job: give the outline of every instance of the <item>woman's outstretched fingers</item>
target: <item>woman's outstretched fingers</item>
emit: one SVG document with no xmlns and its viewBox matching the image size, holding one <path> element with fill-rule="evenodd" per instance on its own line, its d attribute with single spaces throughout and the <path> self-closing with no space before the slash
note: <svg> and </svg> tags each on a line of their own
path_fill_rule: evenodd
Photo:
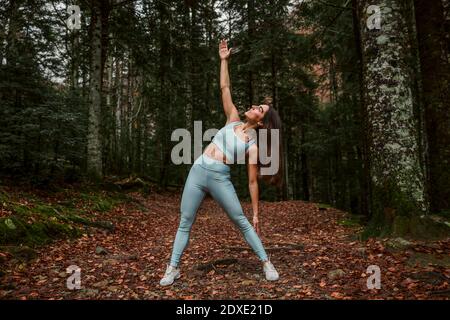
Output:
<svg viewBox="0 0 450 320">
<path fill-rule="evenodd" d="M 258 217 L 253 216 L 255 217 L 253 217 L 253 222 L 254 228 L 257 234 L 260 235 L 259 221 Z"/>
</svg>

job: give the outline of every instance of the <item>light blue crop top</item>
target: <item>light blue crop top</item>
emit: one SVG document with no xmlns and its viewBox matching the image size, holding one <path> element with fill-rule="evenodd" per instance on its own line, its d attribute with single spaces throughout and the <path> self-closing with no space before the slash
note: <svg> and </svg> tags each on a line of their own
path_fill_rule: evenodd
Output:
<svg viewBox="0 0 450 320">
<path fill-rule="evenodd" d="M 244 163 L 245 158 L 245 154 L 250 146 L 256 142 L 253 138 L 249 142 L 245 142 L 238 137 L 234 131 L 234 127 L 242 123 L 242 121 L 235 121 L 226 125 L 217 132 L 212 141 L 224 154 L 228 161 L 234 161 L 231 163 Z"/>
</svg>

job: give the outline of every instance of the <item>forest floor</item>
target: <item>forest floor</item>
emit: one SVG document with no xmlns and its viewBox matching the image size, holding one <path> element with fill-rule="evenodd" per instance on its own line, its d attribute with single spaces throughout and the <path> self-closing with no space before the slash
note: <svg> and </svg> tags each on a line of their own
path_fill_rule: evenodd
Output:
<svg viewBox="0 0 450 320">
<path fill-rule="evenodd" d="M 136 192 L 126 195 L 132 200 L 121 202 L 106 210 L 88 211 L 91 215 L 114 223 L 114 230 L 86 226 L 80 237 L 53 241 L 33 248 L 31 257 L 22 259 L 15 256 L 7 246 L 0 247 L 0 299 L 381 299 L 450 299 L 450 239 L 429 242 L 409 241 L 402 239 L 371 239 L 360 242 L 358 234 L 362 227 L 352 221 L 349 214 L 336 209 L 302 201 L 267 202 L 261 201 L 260 208 L 261 238 L 272 261 L 281 277 L 277 282 L 265 281 L 261 263 L 222 209 L 208 196 L 202 204 L 191 232 L 190 244 L 185 251 L 180 265 L 182 277 L 169 287 L 160 287 L 159 283 L 170 257 L 174 237 L 178 226 L 180 193 L 152 193 L 146 196 Z M 69 275 L 66 271 L 73 264 L 81 269 L 81 289 L 71 291 L 66 287 Z M 379 266 L 381 289 L 368 289 L 369 266 Z M 60 203 L 65 197 L 64 193 L 45 199 L 52 203 Z M 243 202 L 243 207 L 250 222 L 251 203 Z M 10 212 L 4 205 L 0 217 L 6 218 Z M 26 206 L 28 200 L 15 198 L 16 203 Z"/>
</svg>

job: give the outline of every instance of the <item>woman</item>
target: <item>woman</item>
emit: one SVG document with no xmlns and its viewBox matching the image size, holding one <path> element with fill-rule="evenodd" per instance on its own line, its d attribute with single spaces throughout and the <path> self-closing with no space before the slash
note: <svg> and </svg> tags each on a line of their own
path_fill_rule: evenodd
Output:
<svg viewBox="0 0 450 320">
<path fill-rule="evenodd" d="M 218 202 L 241 232 L 247 242 L 263 263 L 263 269 L 267 280 L 278 280 L 279 276 L 273 265 L 269 260 L 259 237 L 258 202 L 259 195 L 257 178 L 260 174 L 261 164 L 258 157 L 258 140 L 251 137 L 250 132 L 254 133 L 263 128 L 268 130 L 277 129 L 281 131 L 281 122 L 276 110 L 271 107 L 270 100 L 258 106 L 254 105 L 245 113 L 246 122 L 240 121 L 239 114 L 231 99 L 230 82 L 228 72 L 228 61 L 232 48 L 228 49 L 226 40 L 222 40 L 219 46 L 219 53 L 221 60 L 221 66 L 220 81 L 223 106 L 227 119 L 226 125 L 219 131 L 200 157 L 196 160 L 191 168 L 183 191 L 181 203 L 181 217 L 179 227 L 175 238 L 170 262 L 163 277 L 159 283 L 163 286 L 170 285 L 180 277 L 179 261 L 184 250 L 188 244 L 190 231 L 195 220 L 197 211 L 207 191 Z M 250 190 L 253 212 L 253 228 L 245 216 L 230 178 L 230 168 L 228 164 L 244 156 L 248 164 L 249 192 Z M 274 176 L 263 176 L 279 186 L 281 182 L 282 173 L 280 169 Z M 279 158 L 282 154 L 280 148 L 272 149 L 269 144 L 268 149 L 279 151 Z M 275 143 L 273 140 L 268 143 Z M 281 142 L 276 145 L 281 146 Z"/>
</svg>

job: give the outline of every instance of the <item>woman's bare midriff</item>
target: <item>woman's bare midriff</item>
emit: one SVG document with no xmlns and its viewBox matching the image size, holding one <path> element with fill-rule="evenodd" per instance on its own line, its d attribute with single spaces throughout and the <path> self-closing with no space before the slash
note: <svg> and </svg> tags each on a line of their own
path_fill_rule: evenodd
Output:
<svg viewBox="0 0 450 320">
<path fill-rule="evenodd" d="M 218 146 L 211 142 L 205 149 L 203 153 L 207 155 L 209 157 L 216 160 L 221 161 L 224 163 L 226 163 L 226 158 L 222 151 L 218 148 Z"/>
<path fill-rule="evenodd" d="M 209 157 L 216 160 L 221 161 L 226 164 L 230 163 L 226 160 L 226 157 L 223 152 L 219 149 L 219 147 L 212 142 L 205 148 L 205 149 L 203 153 L 205 154 Z M 238 137 L 240 139 L 243 141 L 247 141 L 248 143 L 248 136 L 247 136 L 240 131 L 239 131 L 234 128 L 233 129 L 235 133 Z"/>
</svg>

